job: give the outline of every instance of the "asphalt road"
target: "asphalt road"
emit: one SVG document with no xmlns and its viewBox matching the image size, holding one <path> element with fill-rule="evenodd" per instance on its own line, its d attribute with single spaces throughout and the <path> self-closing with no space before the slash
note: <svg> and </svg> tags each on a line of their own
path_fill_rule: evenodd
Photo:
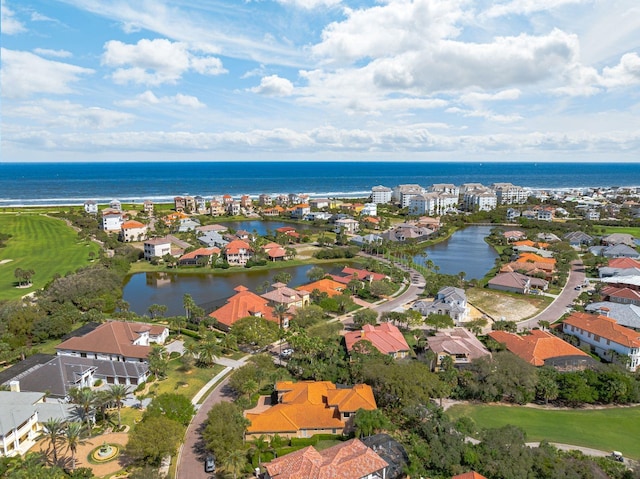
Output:
<svg viewBox="0 0 640 479">
<path fill-rule="evenodd" d="M 560 317 L 571 310 L 574 300 L 585 290 L 575 290 L 576 287 L 583 284 L 586 278 L 584 266 L 581 261 L 574 261 L 571 265 L 571 269 L 565 287 L 550 305 L 543 311 L 532 318 L 519 322 L 518 325 L 518 330 L 531 329 L 538 326 L 540 321 L 547 321 L 550 323 L 557 321 Z"/>
<path fill-rule="evenodd" d="M 234 398 L 233 392 L 228 385 L 228 378 L 226 378 L 212 391 L 200 406 L 196 414 L 190 424 L 185 435 L 185 440 L 178 458 L 176 479 L 205 479 L 216 476 L 204 472 L 204 461 L 207 454 L 201 434 L 206 422 L 208 413 L 212 406 L 223 401 L 232 401 Z"/>
</svg>

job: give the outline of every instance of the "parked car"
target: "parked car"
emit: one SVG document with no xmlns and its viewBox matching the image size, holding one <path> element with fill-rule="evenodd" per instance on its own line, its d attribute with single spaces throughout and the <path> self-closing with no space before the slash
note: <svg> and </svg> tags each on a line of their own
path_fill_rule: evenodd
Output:
<svg viewBox="0 0 640 479">
<path fill-rule="evenodd" d="M 208 455 L 205 460 L 204 469 L 207 473 L 215 472 L 215 460 L 213 456 L 212 455 Z"/>
<path fill-rule="evenodd" d="M 624 458 L 621 452 L 617 451 L 612 451 L 610 458 L 616 461 L 620 462 L 624 462 Z"/>
<path fill-rule="evenodd" d="M 294 351 L 292 348 L 286 348 L 280 353 L 280 357 L 285 358 L 290 358 Z"/>
</svg>

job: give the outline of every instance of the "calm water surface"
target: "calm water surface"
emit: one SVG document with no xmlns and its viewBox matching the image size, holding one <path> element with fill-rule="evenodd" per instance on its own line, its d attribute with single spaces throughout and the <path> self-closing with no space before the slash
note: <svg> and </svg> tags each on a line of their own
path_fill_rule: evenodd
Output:
<svg viewBox="0 0 640 479">
<path fill-rule="evenodd" d="M 424 264 L 426 260 L 430 260 L 440 268 L 438 272 L 455 275 L 464 270 L 467 280 L 483 278 L 494 265 L 495 259 L 498 255 L 493 248 L 484 241 L 491 231 L 492 226 L 472 226 L 455 232 L 449 240 L 424 248 L 428 258 L 420 256 L 413 257 L 416 263 Z"/>
</svg>

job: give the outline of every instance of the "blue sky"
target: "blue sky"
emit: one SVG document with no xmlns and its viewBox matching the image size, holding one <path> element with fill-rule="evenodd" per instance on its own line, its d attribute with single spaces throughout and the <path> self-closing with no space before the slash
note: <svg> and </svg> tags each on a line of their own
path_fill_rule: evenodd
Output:
<svg viewBox="0 0 640 479">
<path fill-rule="evenodd" d="M 227 0 L 42 0 L 2 0 L 1 67 L 1 161 L 252 160 L 309 160 L 640 161 L 640 4 L 635 0 Z"/>
</svg>

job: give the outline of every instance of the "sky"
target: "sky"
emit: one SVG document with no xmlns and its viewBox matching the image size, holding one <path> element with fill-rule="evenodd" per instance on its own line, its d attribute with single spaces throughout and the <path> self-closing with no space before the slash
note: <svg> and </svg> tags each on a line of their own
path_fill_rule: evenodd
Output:
<svg viewBox="0 0 640 479">
<path fill-rule="evenodd" d="M 553 161 L 640 161 L 640 2 L 629 0 L 172 0 L 2 0 L 1 49 L 1 161 L 282 160 Z"/>
</svg>

